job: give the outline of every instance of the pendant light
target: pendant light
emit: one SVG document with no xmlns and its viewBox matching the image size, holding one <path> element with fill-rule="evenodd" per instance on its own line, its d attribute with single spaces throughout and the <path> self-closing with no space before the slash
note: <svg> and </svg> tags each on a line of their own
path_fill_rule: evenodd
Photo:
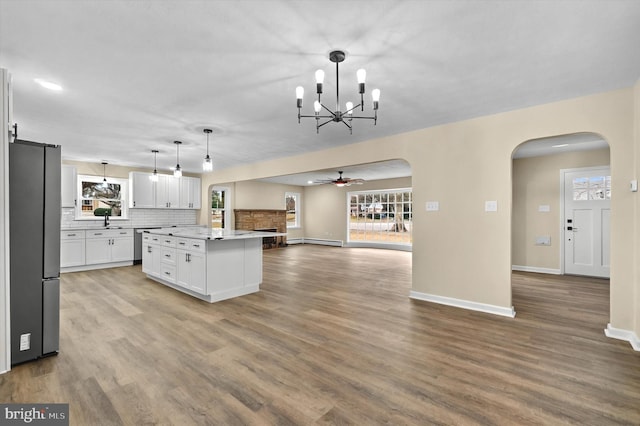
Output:
<svg viewBox="0 0 640 426">
<path fill-rule="evenodd" d="M 177 154 L 177 162 L 176 167 L 174 171 L 174 177 L 178 178 L 182 177 L 182 171 L 179 162 L 179 147 L 182 142 L 180 141 L 174 141 L 174 144 L 176 144 Z"/>
<path fill-rule="evenodd" d="M 213 166 L 212 161 L 209 155 L 209 136 L 212 132 L 212 129 L 205 128 L 204 130 L 203 130 L 206 135 L 207 143 L 207 147 L 206 156 L 203 161 L 203 171 L 208 172 L 212 171 L 213 170 Z"/>
<path fill-rule="evenodd" d="M 102 163 L 103 167 L 103 181 L 101 185 L 102 188 L 108 188 L 108 184 L 106 178 L 106 166 L 108 163 L 103 161 Z"/>
<path fill-rule="evenodd" d="M 152 174 L 150 176 L 149 174 L 149 179 L 153 182 L 158 182 L 157 163 L 157 153 L 160 151 L 156 150 L 153 150 L 151 151 L 154 155 L 154 169 Z"/>
</svg>

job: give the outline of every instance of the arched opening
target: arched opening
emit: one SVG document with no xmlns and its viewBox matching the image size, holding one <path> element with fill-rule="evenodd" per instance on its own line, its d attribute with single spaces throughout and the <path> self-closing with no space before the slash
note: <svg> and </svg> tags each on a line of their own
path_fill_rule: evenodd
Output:
<svg viewBox="0 0 640 426">
<path fill-rule="evenodd" d="M 535 280 L 539 289 L 546 288 L 549 292 L 542 291 L 536 296 L 551 299 L 554 291 L 565 285 L 565 290 L 581 284 L 591 283 L 606 292 L 607 315 L 609 303 L 609 221 L 611 192 L 610 153 L 609 144 L 599 135 L 592 133 L 576 133 L 524 141 L 514 150 L 512 156 L 512 231 L 511 235 L 512 281 L 512 299 L 517 312 L 518 302 L 514 283 Z"/>
</svg>

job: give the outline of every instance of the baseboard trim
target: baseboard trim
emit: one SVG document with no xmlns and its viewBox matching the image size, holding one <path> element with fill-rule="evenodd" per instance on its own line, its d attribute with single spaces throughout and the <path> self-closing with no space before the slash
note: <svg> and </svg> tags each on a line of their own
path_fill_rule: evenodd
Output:
<svg viewBox="0 0 640 426">
<path fill-rule="evenodd" d="M 456 307 L 471 310 L 483 312 L 506 317 L 515 318 L 516 313 L 513 307 L 509 308 L 459 299 L 435 295 L 413 291 L 410 291 L 410 298 L 430 302 Z"/>
<path fill-rule="evenodd" d="M 562 275 L 560 269 L 545 268 L 526 266 L 516 265 L 512 265 L 512 270 L 515 271 L 529 272 L 538 273 L 558 275 Z"/>
<path fill-rule="evenodd" d="M 343 247 L 343 241 L 341 240 L 320 239 L 318 238 L 303 238 L 303 243 L 306 244 L 326 245 L 329 246 Z"/>
<path fill-rule="evenodd" d="M 60 273 L 75 272 L 93 270 L 100 269 L 113 268 L 118 267 L 131 266 L 134 264 L 132 259 L 131 261 L 116 262 L 100 264 L 83 265 L 70 267 L 60 267 Z"/>
<path fill-rule="evenodd" d="M 637 335 L 633 331 L 612 327 L 610 322 L 605 330 L 604 328 L 604 333 L 607 337 L 626 341 L 630 343 L 632 347 L 635 351 L 640 351 L 640 340 Z"/>
</svg>

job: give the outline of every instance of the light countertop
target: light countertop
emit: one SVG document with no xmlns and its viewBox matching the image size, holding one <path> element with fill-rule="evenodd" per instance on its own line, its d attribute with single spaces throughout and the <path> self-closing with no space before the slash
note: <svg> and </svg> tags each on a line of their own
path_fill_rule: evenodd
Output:
<svg viewBox="0 0 640 426">
<path fill-rule="evenodd" d="M 209 240 L 221 240 L 244 239 L 269 237 L 282 236 L 286 236 L 286 233 L 238 230 L 225 230 L 201 227 L 171 227 L 173 228 L 150 229 L 143 231 L 146 233 L 198 239 Z"/>
</svg>

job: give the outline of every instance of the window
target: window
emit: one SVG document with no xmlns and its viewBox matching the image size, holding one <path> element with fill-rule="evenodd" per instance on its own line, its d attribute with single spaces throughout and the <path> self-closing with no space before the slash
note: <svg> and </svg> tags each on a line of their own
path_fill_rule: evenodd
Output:
<svg viewBox="0 0 640 426">
<path fill-rule="evenodd" d="M 599 200 L 611 200 L 611 176 L 593 176 L 591 177 L 584 177 L 574 178 L 572 183 L 573 191 L 573 201 Z"/>
<path fill-rule="evenodd" d="M 286 192 L 285 194 L 286 218 L 287 228 L 296 228 L 300 227 L 300 194 L 292 192 Z"/>
<path fill-rule="evenodd" d="M 393 190 L 348 192 L 349 205 L 348 236 L 350 242 L 361 242 L 385 244 L 399 244 L 408 245 L 412 244 L 412 192 L 410 188 Z"/>
<path fill-rule="evenodd" d="M 128 213 L 126 204 L 128 183 L 128 179 L 112 178 L 107 178 L 107 183 L 105 184 L 102 176 L 78 175 L 78 188 L 79 194 L 78 198 L 80 202 L 76 208 L 76 219 L 99 219 L 107 214 L 113 218 L 119 218 L 126 219 Z"/>
<path fill-rule="evenodd" d="M 228 188 L 214 187 L 211 193 L 211 227 L 218 229 L 226 229 L 229 223 L 229 213 L 227 208 L 228 198 Z"/>
</svg>

